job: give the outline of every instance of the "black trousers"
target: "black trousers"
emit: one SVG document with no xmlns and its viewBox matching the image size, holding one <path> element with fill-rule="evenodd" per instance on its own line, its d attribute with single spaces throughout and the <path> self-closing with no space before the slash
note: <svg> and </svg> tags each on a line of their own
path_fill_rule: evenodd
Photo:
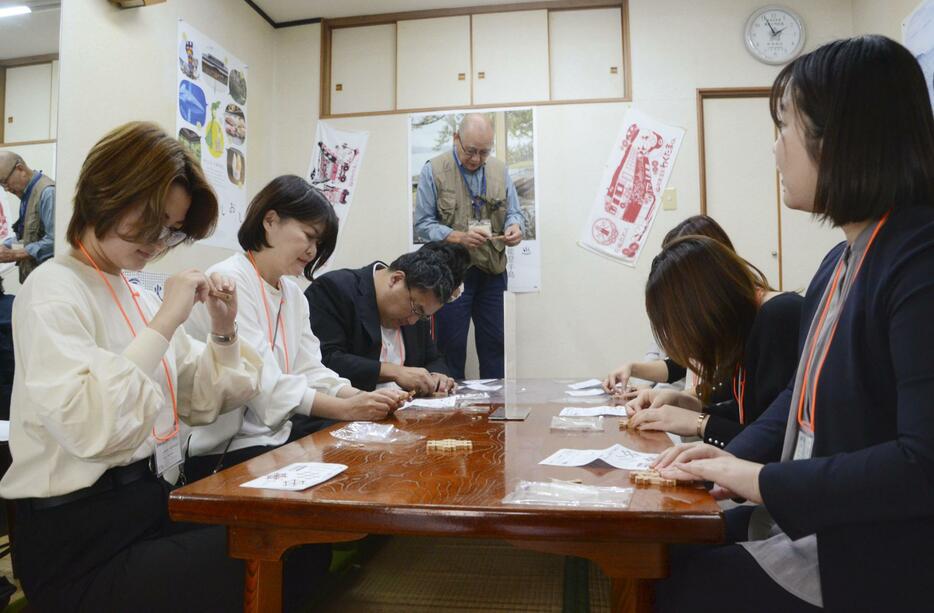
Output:
<svg viewBox="0 0 934 613">
<path fill-rule="evenodd" d="M 219 454 L 196 456 L 188 456 L 185 461 L 184 472 L 188 483 L 192 483 L 220 471 L 251 459 L 276 448 L 276 446 L 253 446 Z M 292 425 L 289 437 L 284 445 L 336 423 L 336 421 L 323 418 L 303 416 L 294 416 L 290 418 Z"/>
<path fill-rule="evenodd" d="M 227 557 L 226 529 L 222 527 L 197 527 L 170 521 L 167 510 L 168 485 L 152 476 L 115 489 L 54 508 L 38 510 L 27 500 L 17 501 L 14 546 L 16 570 L 30 604 L 40 611 L 54 613 L 75 611 L 100 612 L 239 612 L 243 606 L 244 562 Z M 298 610 L 318 588 L 330 562 L 330 547 L 324 545 L 302 547 L 288 553 L 285 559 L 283 601 L 285 610 Z"/>
<path fill-rule="evenodd" d="M 726 541 L 731 544 L 715 546 L 671 546 L 670 551 L 671 572 L 669 577 L 656 583 L 656 611 L 663 613 L 730 613 L 734 612 L 775 613 L 814 613 L 822 610 L 796 597 L 771 579 L 744 547 L 734 543 L 747 540 L 748 524 L 753 507 L 743 506 L 725 512 L 727 528 Z"/>
</svg>

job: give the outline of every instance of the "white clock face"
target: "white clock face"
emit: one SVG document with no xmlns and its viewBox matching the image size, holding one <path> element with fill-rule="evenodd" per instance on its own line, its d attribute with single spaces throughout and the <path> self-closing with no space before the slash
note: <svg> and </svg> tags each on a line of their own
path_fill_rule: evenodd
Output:
<svg viewBox="0 0 934 613">
<path fill-rule="evenodd" d="M 745 32 L 745 43 L 748 50 L 759 60 L 771 64 L 779 64 L 787 62 L 799 54 L 804 45 L 805 33 L 803 22 L 796 14 L 789 10 L 781 7 L 765 7 L 753 13 L 747 21 Z"/>
</svg>

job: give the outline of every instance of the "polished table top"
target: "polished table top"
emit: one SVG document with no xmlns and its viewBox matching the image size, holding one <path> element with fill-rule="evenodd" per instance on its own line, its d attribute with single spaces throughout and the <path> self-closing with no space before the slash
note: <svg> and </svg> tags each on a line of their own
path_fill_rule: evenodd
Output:
<svg viewBox="0 0 934 613">
<path fill-rule="evenodd" d="M 544 466 L 537 463 L 560 448 L 599 449 L 618 443 L 641 452 L 659 452 L 672 444 L 667 434 L 619 431 L 618 418 L 605 417 L 605 432 L 578 433 L 550 430 L 550 419 L 566 406 L 594 406 L 610 403 L 608 397 L 570 398 L 564 395 L 570 380 L 519 380 L 510 384 L 509 404 L 532 409 L 526 421 L 488 421 L 487 414 L 505 399 L 503 391 L 491 393 L 490 398 L 456 410 L 405 409 L 384 421 L 408 432 L 424 435 L 423 439 L 407 444 L 353 444 L 332 437 L 327 429 L 172 492 L 169 509 L 175 520 L 253 527 L 297 528 L 336 532 L 437 535 L 514 539 L 564 539 L 582 541 L 711 542 L 722 542 L 724 528 L 719 506 L 705 490 L 687 487 L 661 488 L 655 486 L 635 489 L 628 509 L 594 509 L 517 505 L 500 502 L 521 481 L 579 480 L 584 484 L 631 487 L 627 471 L 601 465 L 576 468 Z M 301 492 L 241 488 L 240 484 L 295 462 L 316 461 L 345 464 L 349 469 L 330 480 Z M 471 439 L 472 451 L 428 452 L 425 441 L 446 438 Z"/>
</svg>

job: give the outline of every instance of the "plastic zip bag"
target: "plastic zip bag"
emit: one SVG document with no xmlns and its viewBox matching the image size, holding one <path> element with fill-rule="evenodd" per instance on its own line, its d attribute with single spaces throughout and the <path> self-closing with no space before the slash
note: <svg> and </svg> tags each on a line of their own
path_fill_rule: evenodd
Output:
<svg viewBox="0 0 934 613">
<path fill-rule="evenodd" d="M 553 430 L 560 430 L 586 432 L 603 432 L 605 429 L 603 416 L 589 417 L 563 416 L 553 416 L 549 427 Z"/>
<path fill-rule="evenodd" d="M 380 424 L 364 421 L 352 422 L 337 430 L 331 432 L 331 436 L 344 441 L 356 443 L 410 443 L 424 438 L 424 436 L 401 430 L 390 424 Z"/>
<path fill-rule="evenodd" d="M 559 481 L 547 482 L 520 481 L 512 492 L 502 499 L 502 503 L 513 504 L 553 506 L 587 508 L 613 508 L 617 509 L 628 508 L 633 492 L 633 488 L 625 488 L 606 486 L 585 485 Z"/>
</svg>

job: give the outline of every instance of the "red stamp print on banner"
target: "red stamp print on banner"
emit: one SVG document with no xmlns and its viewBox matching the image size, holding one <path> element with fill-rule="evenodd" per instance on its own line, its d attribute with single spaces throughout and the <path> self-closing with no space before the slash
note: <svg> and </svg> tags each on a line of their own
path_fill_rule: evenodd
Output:
<svg viewBox="0 0 934 613">
<path fill-rule="evenodd" d="M 615 224 L 610 219 L 602 218 L 596 221 L 592 227 L 592 235 L 594 240 L 601 245 L 610 245 L 615 242 L 618 236 L 618 231 Z"/>
</svg>

